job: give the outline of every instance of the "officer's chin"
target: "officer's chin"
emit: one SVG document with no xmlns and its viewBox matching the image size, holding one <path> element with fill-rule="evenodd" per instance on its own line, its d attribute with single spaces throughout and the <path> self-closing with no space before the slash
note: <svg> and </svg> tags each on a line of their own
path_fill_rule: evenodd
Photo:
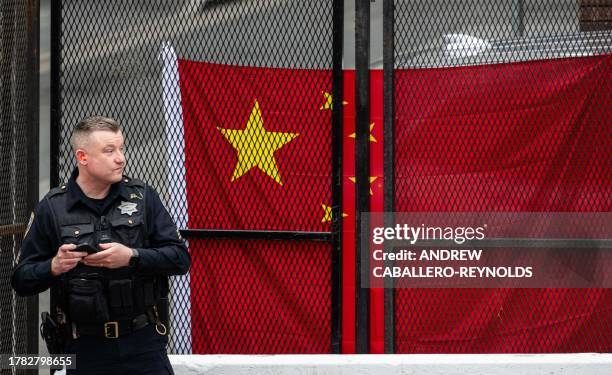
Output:
<svg viewBox="0 0 612 375">
<path fill-rule="evenodd" d="M 111 179 L 112 183 L 115 183 L 121 181 L 123 177 L 123 170 L 118 170 L 120 171 L 114 171 L 112 175 L 111 174 Z"/>
</svg>

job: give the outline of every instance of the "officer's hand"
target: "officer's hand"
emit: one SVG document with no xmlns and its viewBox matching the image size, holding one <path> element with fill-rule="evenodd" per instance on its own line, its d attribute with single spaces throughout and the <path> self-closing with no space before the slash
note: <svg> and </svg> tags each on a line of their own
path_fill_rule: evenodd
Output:
<svg viewBox="0 0 612 375">
<path fill-rule="evenodd" d="M 57 276 L 66 272 L 67 272 L 73 268 L 78 264 L 80 260 L 87 256 L 87 252 L 76 252 L 70 251 L 76 248 L 76 244 L 64 244 L 60 246 L 56 255 L 52 260 L 51 265 L 51 273 L 55 276 Z"/>
<path fill-rule="evenodd" d="M 132 255 L 132 250 L 129 248 L 119 243 L 111 242 L 113 243 L 107 243 L 99 244 L 99 246 L 102 251 L 89 255 L 84 258 L 84 263 L 90 266 L 112 268 L 112 269 L 117 268 L 124 267 L 129 265 L 129 261 Z"/>
</svg>

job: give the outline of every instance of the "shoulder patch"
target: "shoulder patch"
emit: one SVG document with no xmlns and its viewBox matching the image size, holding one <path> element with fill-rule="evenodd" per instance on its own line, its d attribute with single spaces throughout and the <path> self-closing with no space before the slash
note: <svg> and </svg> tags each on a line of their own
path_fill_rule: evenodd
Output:
<svg viewBox="0 0 612 375">
<path fill-rule="evenodd" d="M 32 212 L 29 219 L 28 224 L 27 223 L 26 229 L 24 233 L 24 238 L 26 237 L 29 231 L 34 220 L 35 216 L 34 212 Z"/>
<path fill-rule="evenodd" d="M 33 211 L 31 214 L 24 233 L 23 238 L 25 239 L 28 234 L 35 217 L 35 213 Z M 14 258 L 13 263 L 13 267 L 16 267 L 19 263 L 21 259 L 21 249 L 19 249 L 19 250 L 16 257 Z"/>
</svg>

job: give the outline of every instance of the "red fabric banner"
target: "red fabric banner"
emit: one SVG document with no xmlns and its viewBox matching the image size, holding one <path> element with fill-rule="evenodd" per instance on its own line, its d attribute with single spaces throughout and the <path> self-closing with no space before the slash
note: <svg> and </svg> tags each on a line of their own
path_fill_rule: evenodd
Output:
<svg viewBox="0 0 612 375">
<path fill-rule="evenodd" d="M 329 220 L 324 220 L 325 208 L 331 206 L 331 117 L 326 94 L 331 92 L 331 71 L 242 67 L 179 60 L 179 71 L 185 133 L 185 158 L 187 178 L 187 193 L 190 228 L 226 229 L 320 231 L 329 231 Z"/>
<path fill-rule="evenodd" d="M 242 67 L 178 60 L 185 140 L 185 156 L 189 228 L 241 230 L 280 230 L 328 232 L 331 219 L 331 71 Z M 328 353 L 331 348 L 331 244 L 306 241 L 281 241 L 190 240 L 190 250 L 192 259 L 191 282 L 192 353 L 242 353 L 246 354 L 295 353 Z"/>
<path fill-rule="evenodd" d="M 355 304 L 356 300 L 356 272 L 355 268 L 356 262 L 355 227 L 356 223 L 355 218 L 355 163 L 355 70 L 346 70 L 343 77 L 343 94 L 344 98 L 343 113 L 343 144 L 342 167 L 342 209 L 343 213 L 342 226 L 342 316 L 341 320 L 342 332 L 341 352 L 347 354 L 354 354 L 356 350 Z"/>
<path fill-rule="evenodd" d="M 610 55 L 593 57 L 471 67 L 396 71 L 395 81 L 395 211 L 457 212 L 462 211 L 610 211 L 610 146 L 608 104 L 610 100 Z M 328 231 L 331 211 L 331 71 L 240 67 L 178 60 L 184 125 L 189 228 Z M 329 274 L 331 247 L 322 244 L 262 243 L 251 245 L 238 241 L 190 241 L 193 264 L 191 279 L 193 353 L 316 353 L 329 351 L 330 285 Z M 612 295 L 608 290 L 459 290 L 395 290 L 395 348 L 398 353 L 610 351 L 610 316 Z M 354 152 L 354 71 L 345 72 L 343 183 L 342 306 L 342 352 L 353 353 L 355 345 Z M 372 74 L 372 210 L 382 211 L 382 75 L 379 71 Z M 371 291 L 371 335 L 373 352 L 383 352 L 382 290 Z M 236 280 L 235 268 L 248 271 Z M 291 247 L 282 262 L 275 258 Z M 235 285 L 249 285 L 248 291 L 237 289 Z"/>
<path fill-rule="evenodd" d="M 612 155 L 612 139 L 610 135 L 610 75 L 611 55 L 455 68 L 400 70 L 395 72 L 395 200 L 396 212 L 442 212 L 481 211 L 513 212 L 610 211 L 612 201 L 610 196 Z M 605 289 L 553 289 L 476 289 L 403 289 L 395 292 L 395 332 L 396 352 L 403 353 L 555 352 L 609 352 L 612 348 L 610 316 L 612 312 L 612 291 Z"/>
<path fill-rule="evenodd" d="M 610 67 L 612 55 L 458 68 L 401 70 L 396 72 L 395 98 L 404 105 L 396 105 L 395 158 L 398 211 L 608 211 L 612 205 L 609 190 L 612 177 L 610 170 L 612 142 L 610 135 Z"/>
<path fill-rule="evenodd" d="M 343 149 L 342 169 L 343 175 L 343 184 L 342 191 L 343 195 L 342 208 L 343 213 L 342 262 L 342 353 L 351 354 L 356 352 L 355 311 L 356 275 L 355 212 L 356 198 L 355 193 L 356 189 L 355 142 L 356 137 L 355 116 L 355 70 L 345 70 L 344 74 Z M 372 70 L 370 77 L 370 120 L 369 131 L 370 153 L 370 174 L 369 178 L 370 192 L 370 212 L 383 212 L 384 206 L 383 183 L 384 179 L 383 160 L 383 75 L 381 70 Z M 370 353 L 384 353 L 384 289 L 371 288 L 370 293 Z"/>
<path fill-rule="evenodd" d="M 192 354 L 214 354 L 329 353 L 331 341 L 331 246 L 327 243 L 306 241 L 200 240 L 190 240 L 190 249 L 193 261 L 190 273 L 191 283 Z"/>
</svg>

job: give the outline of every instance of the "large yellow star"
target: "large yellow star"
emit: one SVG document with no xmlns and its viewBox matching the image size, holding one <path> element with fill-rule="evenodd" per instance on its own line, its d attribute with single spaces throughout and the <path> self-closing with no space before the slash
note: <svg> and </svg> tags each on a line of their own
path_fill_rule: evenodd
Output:
<svg viewBox="0 0 612 375">
<path fill-rule="evenodd" d="M 265 130 L 260 108 L 257 100 L 255 100 L 254 106 L 251 111 L 245 129 L 241 130 L 217 128 L 234 148 L 238 153 L 238 160 L 231 181 L 233 182 L 253 168 L 258 168 L 265 173 L 276 182 L 282 186 L 282 183 L 274 155 L 274 152 L 282 147 L 300 134 L 294 133 L 270 132 Z"/>
</svg>

